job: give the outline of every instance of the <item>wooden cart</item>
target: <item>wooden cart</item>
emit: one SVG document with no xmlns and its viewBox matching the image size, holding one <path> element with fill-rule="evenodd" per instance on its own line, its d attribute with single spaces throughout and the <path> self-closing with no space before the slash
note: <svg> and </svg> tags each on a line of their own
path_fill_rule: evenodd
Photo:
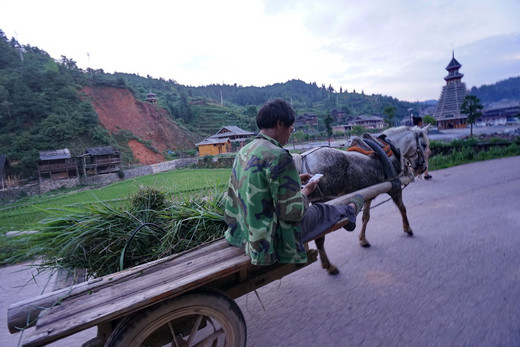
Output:
<svg viewBox="0 0 520 347">
<path fill-rule="evenodd" d="M 8 311 L 8 328 L 11 333 L 24 331 L 23 346 L 41 346 L 94 326 L 98 326 L 98 336 L 84 345 L 89 347 L 104 346 L 244 346 L 247 338 L 245 321 L 240 309 L 233 299 L 243 295 L 304 267 L 317 260 L 317 250 L 307 249 L 308 260 L 307 264 L 276 264 L 269 266 L 254 266 L 240 248 L 230 246 L 223 238 L 207 245 L 99 278 L 95 279 L 12 304 Z M 355 192 L 367 199 L 392 190 L 392 182 L 386 182 Z M 354 193 L 326 202 L 333 205 L 345 203 Z M 326 232 L 334 231 L 346 224 L 347 220 L 339 222 Z M 407 185 L 411 179 L 405 176 L 400 183 Z"/>
</svg>

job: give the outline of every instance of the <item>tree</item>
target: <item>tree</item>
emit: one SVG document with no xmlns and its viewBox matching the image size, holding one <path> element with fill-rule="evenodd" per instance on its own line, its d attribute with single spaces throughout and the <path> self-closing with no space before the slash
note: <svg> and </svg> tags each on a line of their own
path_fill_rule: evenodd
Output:
<svg viewBox="0 0 520 347">
<path fill-rule="evenodd" d="M 367 130 L 363 127 L 358 125 L 356 125 L 352 127 L 351 134 L 354 135 L 359 136 L 363 135 L 366 131 Z"/>
<path fill-rule="evenodd" d="M 296 143 L 302 142 L 305 137 L 305 135 L 303 131 L 301 130 L 297 130 L 299 131 L 295 131 L 291 136 L 291 138 L 293 142 L 293 148 L 295 148 Z"/>
<path fill-rule="evenodd" d="M 437 122 L 435 118 L 433 116 L 429 115 L 425 115 L 423 118 L 423 124 L 430 124 L 434 126 L 438 123 Z"/>
<path fill-rule="evenodd" d="M 190 123 L 193 117 L 193 113 L 190 105 L 187 98 L 186 94 L 183 92 L 181 95 L 179 104 L 178 109 L 178 114 L 186 123 Z"/>
<path fill-rule="evenodd" d="M 328 144 L 330 148 L 330 138 L 331 138 L 333 133 L 332 131 L 332 127 L 333 117 L 329 114 L 327 114 L 327 115 L 324 119 L 326 130 L 328 137 Z"/>
<path fill-rule="evenodd" d="M 470 125 L 470 135 L 472 138 L 473 134 L 472 129 L 473 129 L 473 125 L 476 121 L 476 120 L 482 116 L 481 110 L 483 109 L 483 105 L 480 104 L 480 99 L 473 95 L 466 95 L 463 101 L 461 108 L 461 113 L 469 115 L 467 121 Z"/>
<path fill-rule="evenodd" d="M 253 105 L 251 105 L 247 107 L 244 113 L 249 117 L 253 119 L 255 118 L 258 112 L 257 107 Z"/>
<path fill-rule="evenodd" d="M 394 119 L 395 115 L 396 107 L 392 106 L 388 106 L 383 109 L 386 116 L 385 118 L 385 122 L 387 123 L 389 127 L 392 127 L 394 124 Z"/>
</svg>

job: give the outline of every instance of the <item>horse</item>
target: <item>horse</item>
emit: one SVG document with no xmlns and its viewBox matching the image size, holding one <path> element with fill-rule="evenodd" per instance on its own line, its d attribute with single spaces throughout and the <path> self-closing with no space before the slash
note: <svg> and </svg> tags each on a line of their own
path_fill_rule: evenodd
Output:
<svg viewBox="0 0 520 347">
<path fill-rule="evenodd" d="M 417 177 L 426 171 L 425 150 L 430 145 L 427 135 L 429 127 L 425 128 L 402 126 L 388 129 L 376 138 L 368 134 L 363 136 L 367 142 L 372 144 L 380 139 L 384 141 L 391 147 L 393 154 L 386 161 L 361 153 L 362 151 L 349 151 L 327 147 L 320 147 L 309 150 L 301 154 L 293 154 L 298 173 L 323 174 L 315 191 L 308 197 L 310 202 L 324 202 L 388 180 L 391 180 L 403 175 Z M 402 189 L 400 185 L 388 193 L 398 208 L 402 216 L 403 230 L 408 236 L 413 236 L 413 232 L 410 226 L 402 198 Z M 331 264 L 324 249 L 325 236 L 321 236 L 314 240 L 318 249 L 322 266 L 331 274 L 339 273 L 337 267 Z M 366 238 L 366 227 L 370 217 L 370 208 L 372 200 L 368 199 L 364 201 L 362 220 L 362 226 L 359 236 L 359 242 L 362 247 L 371 247 Z M 385 156 L 385 152 L 377 149 L 378 157 Z"/>
</svg>

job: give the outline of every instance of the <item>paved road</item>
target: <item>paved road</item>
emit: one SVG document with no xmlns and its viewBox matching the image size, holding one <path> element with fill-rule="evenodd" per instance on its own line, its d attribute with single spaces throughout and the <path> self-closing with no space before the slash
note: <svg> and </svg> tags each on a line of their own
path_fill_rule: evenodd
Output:
<svg viewBox="0 0 520 347">
<path fill-rule="evenodd" d="M 403 233 L 398 212 L 392 203 L 386 203 L 374 209 L 367 233 L 372 248 L 364 249 L 357 244 L 357 232 L 336 231 L 327 237 L 326 245 L 330 258 L 342 270 L 338 276 L 329 276 L 315 263 L 257 291 L 262 303 L 251 293 L 237 300 L 247 321 L 249 346 L 415 346 L 520 346 L 520 156 L 466 165 L 432 172 L 433 180 L 412 182 L 404 191 L 404 199 L 415 236 L 410 238 Z M 27 271 L 15 272 L 21 266 L 0 268 L 0 346 L 16 346 L 16 337 L 8 334 L 5 321 L 8 304 L 39 293 L 39 289 L 32 284 L 19 289 L 15 287 L 30 277 Z M 78 346 L 95 333 L 91 330 L 51 346 Z M 386 200 L 382 195 L 376 202 Z"/>
<path fill-rule="evenodd" d="M 50 291 L 53 285 L 53 279 L 49 279 L 42 275 L 33 277 L 36 272 L 35 267 L 28 263 L 16 265 L 0 267 L 0 347 L 11 347 L 18 346 L 21 334 L 11 335 L 7 328 L 7 311 L 10 304 L 24 300 Z M 50 347 L 73 347 L 78 346 L 96 336 L 97 331 L 96 327 L 91 329 L 84 331 L 55 343 L 47 345 Z"/>
</svg>

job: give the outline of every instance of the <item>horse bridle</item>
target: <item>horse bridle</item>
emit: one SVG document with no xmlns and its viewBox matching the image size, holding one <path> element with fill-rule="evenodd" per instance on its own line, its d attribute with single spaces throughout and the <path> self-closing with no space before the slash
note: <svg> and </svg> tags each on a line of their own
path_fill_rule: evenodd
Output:
<svg viewBox="0 0 520 347">
<path fill-rule="evenodd" d="M 419 139 L 419 135 L 418 133 L 414 131 L 413 133 L 414 133 L 416 144 L 416 151 L 414 157 L 416 156 L 423 160 L 417 160 L 417 166 L 415 167 L 412 166 L 412 167 L 414 171 L 418 169 L 419 167 L 420 166 L 426 163 L 424 150 L 421 147 Z M 412 161 L 408 160 L 410 163 L 411 165 L 411 162 Z"/>
</svg>

